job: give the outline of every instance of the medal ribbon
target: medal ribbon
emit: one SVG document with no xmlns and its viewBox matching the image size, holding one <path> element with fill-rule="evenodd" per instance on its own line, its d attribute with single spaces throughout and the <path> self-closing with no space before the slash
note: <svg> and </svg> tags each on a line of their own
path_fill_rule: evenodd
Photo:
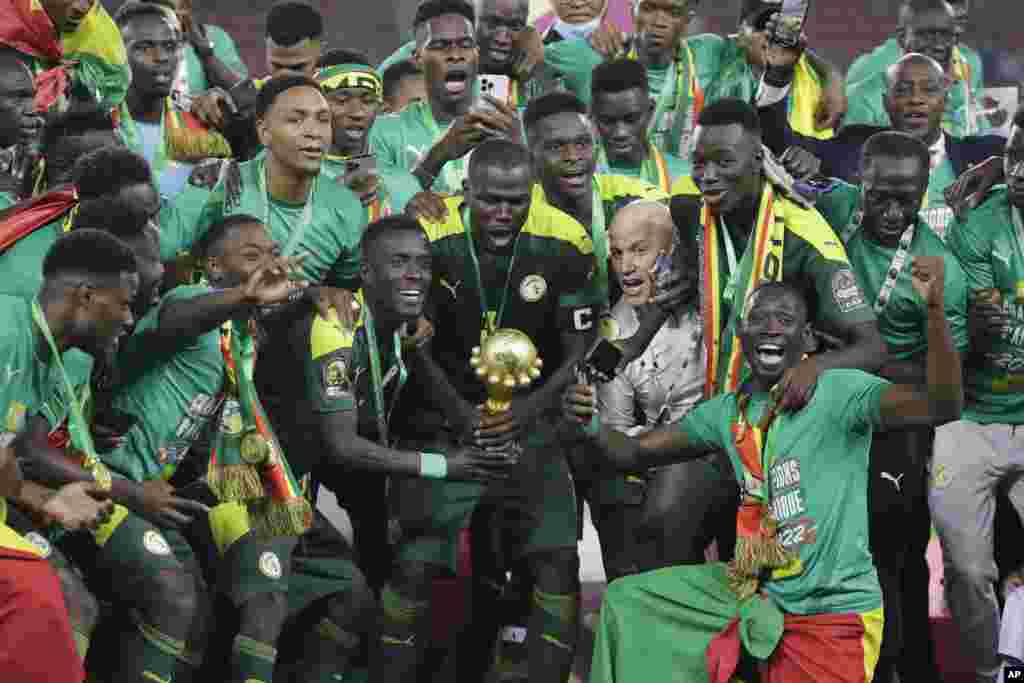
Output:
<svg viewBox="0 0 1024 683">
<path fill-rule="evenodd" d="M 522 232 L 516 237 L 506 279 L 498 309 L 494 310 L 489 304 L 486 291 L 484 287 L 473 235 L 468 208 L 464 204 L 460 212 L 466 239 L 467 247 L 477 287 L 481 307 L 483 328 L 481 334 L 485 337 L 501 327 L 504 312 L 508 299 L 508 293 L 518 251 L 519 242 Z"/>
<path fill-rule="evenodd" d="M 907 262 L 915 234 L 915 223 L 911 223 L 902 234 L 899 241 L 899 245 L 890 262 L 885 278 L 874 303 L 873 309 L 876 314 L 880 314 L 886 307 L 891 297 L 899 277 Z M 858 208 L 852 215 L 841 236 L 844 245 L 848 243 L 859 230 L 862 224 L 864 212 L 862 208 Z"/>
<path fill-rule="evenodd" d="M 595 284 L 601 305 L 608 307 L 609 286 L 608 269 L 609 253 L 606 216 L 604 210 L 604 205 L 597 178 L 592 178 L 592 209 L 591 236 L 597 268 Z"/>
<path fill-rule="evenodd" d="M 705 397 L 712 397 L 723 391 L 734 391 L 738 385 L 744 358 L 735 337 L 736 323 L 741 315 L 747 294 L 763 280 L 781 280 L 783 271 L 783 250 L 785 227 L 782 221 L 776 219 L 774 187 L 766 182 L 762 195 L 754 231 L 734 274 L 729 275 L 738 284 L 746 279 L 745 288 L 734 290 L 728 327 L 728 339 L 722 325 L 723 307 L 718 239 L 723 226 L 708 206 L 704 204 L 701 212 L 703 252 L 703 282 L 708 283 L 703 292 L 702 313 L 704 324 L 704 341 L 707 358 L 707 374 L 705 386 Z M 722 346 L 728 343 L 729 357 L 724 381 L 720 380 Z M 772 257 L 774 272 L 767 272 L 768 256 Z"/>
<path fill-rule="evenodd" d="M 683 142 L 691 137 L 694 125 L 703 108 L 704 94 L 696 78 L 693 53 L 687 42 L 683 41 L 673 60 L 657 98 L 655 111 L 650 128 L 650 136 L 652 145 L 657 148 L 670 149 L 669 139 L 674 129 L 679 128 L 679 140 L 678 157 L 687 158 L 690 152 L 689 145 Z M 672 128 L 664 124 L 668 113 L 673 110 L 679 113 L 680 118 Z M 634 60 L 639 58 L 635 47 L 630 50 L 627 57 Z M 684 54 L 686 63 L 684 68 Z"/>
<path fill-rule="evenodd" d="M 978 130 L 978 126 L 977 122 L 972 114 L 972 96 L 970 80 L 971 80 L 971 66 L 963 56 L 958 47 L 954 47 L 953 66 L 954 75 L 963 83 L 964 92 L 965 124 L 965 129 L 961 136 L 969 136 L 975 134 Z"/>
<path fill-rule="evenodd" d="M 319 173 L 314 179 L 304 205 L 300 224 L 297 229 L 293 231 L 289 230 L 289 237 L 281 252 L 281 256 L 291 256 L 299 244 L 306 231 L 313 221 L 313 207 L 320 177 Z M 271 207 L 272 201 L 268 190 L 267 175 L 265 160 L 261 158 L 257 172 L 259 187 L 259 191 L 264 201 L 264 223 L 267 230 L 271 230 Z"/>
<path fill-rule="evenodd" d="M 42 333 L 49 347 L 55 365 L 60 375 L 69 406 L 69 433 L 73 447 L 83 455 L 80 465 L 92 474 L 99 484 L 110 484 L 110 474 L 106 467 L 99 459 L 96 453 L 88 422 L 85 417 L 83 405 L 90 395 L 87 387 L 84 399 L 80 401 L 66 372 L 60 352 L 38 301 L 35 297 L 32 302 L 32 314 L 34 322 Z"/>
<path fill-rule="evenodd" d="M 392 397 L 391 405 L 386 409 L 383 392 L 384 384 L 380 354 L 373 315 L 369 304 L 364 301 L 364 327 L 367 338 L 368 352 L 370 362 L 371 390 L 377 422 L 379 443 L 385 447 L 389 446 L 388 422 L 399 395 L 407 380 L 408 374 L 401 353 L 401 336 L 397 329 L 393 334 L 393 351 L 398 372 L 398 386 Z"/>
<path fill-rule="evenodd" d="M 667 163 L 663 155 L 654 144 L 647 142 L 648 154 L 641 164 L 640 173 L 641 178 L 661 189 L 667 194 L 671 194 L 672 179 L 668 171 Z M 598 143 L 597 147 L 596 166 L 602 172 L 615 173 L 607 159 L 607 154 L 603 144 Z"/>
<path fill-rule="evenodd" d="M 227 422 L 232 418 L 226 414 L 229 402 L 225 402 L 219 427 L 214 434 L 208 469 L 208 483 L 221 502 L 240 502 L 247 507 L 252 531 L 264 538 L 287 535 L 302 535 L 312 523 L 312 509 L 293 473 L 260 403 L 253 379 L 256 351 L 254 339 L 255 326 L 252 321 L 228 321 L 222 327 L 220 345 L 225 367 L 224 394 L 237 403 L 241 430 Z"/>
</svg>

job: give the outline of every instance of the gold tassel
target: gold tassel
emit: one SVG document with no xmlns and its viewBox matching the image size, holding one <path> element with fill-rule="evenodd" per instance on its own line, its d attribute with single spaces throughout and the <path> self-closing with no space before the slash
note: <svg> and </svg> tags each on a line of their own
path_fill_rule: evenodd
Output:
<svg viewBox="0 0 1024 683">
<path fill-rule="evenodd" d="M 727 577 L 730 588 L 741 601 L 755 594 L 759 588 L 762 575 L 767 572 L 785 567 L 793 561 L 793 555 L 780 544 L 773 532 L 771 535 L 759 535 L 751 537 L 741 537 L 737 539 L 733 560 L 727 566 Z"/>
<path fill-rule="evenodd" d="M 194 129 L 183 126 L 177 127 L 166 125 L 165 130 L 165 141 L 169 157 L 177 161 L 188 162 L 196 162 L 210 157 L 227 158 L 232 157 L 232 150 L 228 142 L 220 133 L 215 131 Z"/>
<path fill-rule="evenodd" d="M 308 500 L 302 497 L 297 497 L 284 501 L 272 500 L 268 498 L 262 498 L 247 502 L 253 532 L 260 538 L 272 538 L 281 536 L 300 535 L 306 532 L 312 524 L 313 513 L 312 508 Z"/>
<path fill-rule="evenodd" d="M 222 502 L 236 501 L 241 502 L 254 498 L 258 498 L 265 495 L 263 484 L 258 472 L 254 467 L 247 465 L 218 465 L 210 469 L 208 484 Z"/>
</svg>

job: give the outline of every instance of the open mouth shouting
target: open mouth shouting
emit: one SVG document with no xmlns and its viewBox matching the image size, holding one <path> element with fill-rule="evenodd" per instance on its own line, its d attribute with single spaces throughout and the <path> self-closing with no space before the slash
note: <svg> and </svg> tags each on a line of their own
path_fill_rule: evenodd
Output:
<svg viewBox="0 0 1024 683">
<path fill-rule="evenodd" d="M 457 98 L 464 96 L 469 91 L 469 71 L 463 68 L 454 67 L 447 72 L 444 79 L 444 85 L 445 91 L 450 97 Z"/>
<path fill-rule="evenodd" d="M 785 359 L 785 351 L 782 345 L 771 343 L 760 343 L 755 350 L 755 355 L 759 364 L 767 371 L 780 370 Z"/>
<path fill-rule="evenodd" d="M 566 194 L 571 195 L 578 195 L 590 190 L 590 176 L 585 170 L 579 169 L 571 169 L 562 173 L 558 179 L 558 184 L 561 191 Z"/>
</svg>

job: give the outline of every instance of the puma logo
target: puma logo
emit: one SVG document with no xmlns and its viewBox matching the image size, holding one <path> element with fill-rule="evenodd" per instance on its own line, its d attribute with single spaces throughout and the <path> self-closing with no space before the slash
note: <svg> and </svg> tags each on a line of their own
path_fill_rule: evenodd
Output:
<svg viewBox="0 0 1024 683">
<path fill-rule="evenodd" d="M 440 285 L 445 288 L 450 292 L 453 299 L 457 299 L 457 289 L 461 284 L 461 280 L 455 282 L 454 286 L 442 277 L 440 280 Z"/>
<path fill-rule="evenodd" d="M 416 639 L 415 635 L 411 635 L 406 639 L 401 639 L 383 634 L 381 636 L 381 642 L 386 645 L 392 645 L 410 647 L 415 647 Z"/>
<path fill-rule="evenodd" d="M 365 367 L 358 366 L 354 369 L 352 383 L 353 387 L 357 386 L 359 381 L 360 376 L 365 372 Z"/>
<path fill-rule="evenodd" d="M 901 481 L 905 474 L 906 473 L 902 473 L 897 476 L 893 476 L 893 475 L 887 472 L 881 472 L 880 477 L 885 480 L 891 481 L 894 485 L 896 487 L 897 491 L 901 493 Z"/>
</svg>

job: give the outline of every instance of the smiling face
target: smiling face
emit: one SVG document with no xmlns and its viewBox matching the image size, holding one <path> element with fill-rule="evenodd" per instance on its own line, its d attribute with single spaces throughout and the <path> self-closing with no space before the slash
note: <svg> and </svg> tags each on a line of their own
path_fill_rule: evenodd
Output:
<svg viewBox="0 0 1024 683">
<path fill-rule="evenodd" d="M 365 260 L 362 269 L 364 292 L 370 301 L 375 315 L 402 323 L 417 320 L 422 314 L 432 277 L 432 259 L 429 244 L 425 235 L 418 231 L 410 230 L 402 230 L 378 237 L 370 255 Z"/>
<path fill-rule="evenodd" d="M 332 115 L 333 137 L 334 145 L 345 154 L 356 154 L 365 149 L 369 131 L 375 121 L 382 104 L 376 94 L 368 88 L 358 87 L 346 87 L 334 89 L 325 94 Z"/>
<path fill-rule="evenodd" d="M 716 126 L 702 126 L 697 129 L 695 150 L 692 156 L 692 173 L 694 181 L 702 193 L 705 202 L 720 216 L 731 212 L 745 203 L 754 200 L 761 186 L 762 168 L 761 146 L 755 135 L 747 131 L 738 123 Z"/>
<path fill-rule="evenodd" d="M 261 142 L 280 165 L 298 175 L 315 175 L 319 172 L 322 160 L 332 140 L 332 122 L 331 109 L 319 89 L 303 85 L 294 87 L 279 94 L 265 116 L 257 120 L 257 131 Z"/>
<path fill-rule="evenodd" d="M 929 144 L 936 140 L 941 131 L 948 89 L 948 80 L 936 62 L 908 61 L 895 65 L 890 75 L 889 88 L 883 100 L 884 106 L 890 117 L 894 129 L 922 139 Z"/>
<path fill-rule="evenodd" d="M 417 32 L 417 49 L 413 57 L 423 71 L 430 101 L 445 110 L 454 110 L 470 105 L 473 96 L 472 86 L 477 74 L 479 53 L 477 47 L 474 28 L 466 18 L 458 14 L 447 14 L 428 20 Z"/>
<path fill-rule="evenodd" d="M 207 255 L 204 266 L 211 284 L 222 288 L 237 287 L 248 281 L 257 270 L 280 253 L 280 245 L 270 238 L 264 224 L 253 221 L 236 225 L 227 231 Z"/>
<path fill-rule="evenodd" d="M 812 350 L 813 338 L 807 318 L 807 310 L 805 302 L 790 290 L 779 287 L 769 287 L 753 291 L 747 301 L 746 310 L 740 325 L 739 334 L 744 354 L 755 380 L 764 390 L 774 386 L 788 369 L 797 365 L 804 354 Z"/>
<path fill-rule="evenodd" d="M 91 9 L 96 0 L 39 0 L 42 6 L 59 34 L 74 32 L 79 26 L 85 16 Z"/>
<path fill-rule="evenodd" d="M 642 45 L 647 51 L 660 54 L 670 53 L 685 35 L 689 24 L 690 14 L 688 0 L 640 0 L 634 13 L 635 31 Z"/>
<path fill-rule="evenodd" d="M 470 218 L 477 244 L 486 251 L 500 252 L 510 250 L 528 218 L 531 203 L 531 171 L 527 164 L 506 165 L 486 163 L 478 167 L 469 182 L 466 197 Z"/>
<path fill-rule="evenodd" d="M 516 56 L 514 46 L 519 36 L 528 26 L 527 22 L 529 7 L 527 0 L 480 0 L 476 31 L 476 37 L 479 44 L 480 70 L 485 73 L 506 73 L 512 70 Z"/>
<path fill-rule="evenodd" d="M 957 25 L 952 11 L 939 9 L 913 13 L 909 18 L 901 37 L 901 44 L 906 52 L 922 53 L 934 59 L 947 71 L 951 63 L 952 54 L 957 38 Z"/>
<path fill-rule="evenodd" d="M 647 130 L 654 113 L 655 106 L 647 91 L 634 88 L 614 93 L 603 92 L 595 94 L 592 105 L 593 118 L 609 161 L 614 164 L 639 164 L 647 157 Z"/>
<path fill-rule="evenodd" d="M 36 112 L 34 104 L 35 88 L 31 73 L 25 65 L 11 57 L 3 62 L 5 67 L 0 73 L 0 147 L 6 147 L 17 144 L 26 144 L 39 139 L 42 130 L 43 120 L 42 116 Z"/>
<path fill-rule="evenodd" d="M 904 231 L 916 220 L 922 205 L 927 187 L 929 169 L 922 166 L 921 160 L 915 157 L 875 156 L 863 171 L 862 180 L 864 217 L 862 224 L 866 236 L 880 244 L 891 247 L 897 246 Z"/>
<path fill-rule="evenodd" d="M 552 8 L 560 19 L 569 24 L 582 24 L 597 18 L 603 10 L 606 0 L 550 0 Z"/>
<path fill-rule="evenodd" d="M 573 202 L 590 192 L 595 165 L 593 134 L 586 118 L 581 114 L 570 112 L 561 112 L 537 121 L 529 136 L 535 176 L 541 183 L 548 197 L 560 198 Z"/>
<path fill-rule="evenodd" d="M 182 56 L 182 45 L 180 32 L 174 20 L 170 16 L 140 15 L 129 21 L 122 29 L 132 75 L 131 89 L 144 99 L 163 98 L 169 96 Z"/>
</svg>

